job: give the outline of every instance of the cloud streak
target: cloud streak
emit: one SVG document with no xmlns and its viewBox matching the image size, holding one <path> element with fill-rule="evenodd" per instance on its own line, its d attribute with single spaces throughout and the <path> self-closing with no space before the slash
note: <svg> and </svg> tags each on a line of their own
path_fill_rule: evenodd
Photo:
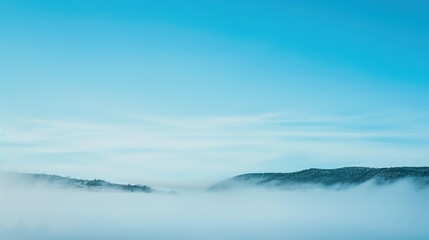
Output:
<svg viewBox="0 0 429 240">
<path fill-rule="evenodd" d="M 300 114 L 284 114 L 277 112 L 257 115 L 223 117 L 181 118 L 137 117 L 125 119 L 119 124 L 111 124 L 106 122 L 96 123 L 42 119 L 18 119 L 5 125 L 1 132 L 2 170 L 37 171 L 49 171 L 71 175 L 70 169 L 85 168 L 102 176 L 109 176 L 119 180 L 132 178 L 137 181 L 143 177 L 159 181 L 163 173 L 168 173 L 167 180 L 172 181 L 202 181 L 204 177 L 212 180 L 248 171 L 278 171 L 295 170 L 322 165 L 332 167 L 351 165 L 382 166 L 389 165 L 427 165 L 429 136 L 429 129 L 426 123 L 429 118 L 423 113 L 410 114 L 396 113 L 357 115 L 315 116 Z M 120 174 L 112 174 L 113 170 L 121 166 L 127 170 Z M 151 174 L 139 174 L 137 169 L 153 172 Z M 104 169 L 95 167 L 95 163 L 105 165 Z M 273 160 L 277 165 L 270 164 Z"/>
</svg>

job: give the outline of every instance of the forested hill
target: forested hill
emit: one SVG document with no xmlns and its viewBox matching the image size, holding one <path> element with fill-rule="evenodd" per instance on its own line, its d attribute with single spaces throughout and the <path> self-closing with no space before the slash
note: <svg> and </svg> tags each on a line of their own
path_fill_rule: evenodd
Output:
<svg viewBox="0 0 429 240">
<path fill-rule="evenodd" d="M 311 186 L 317 186 L 328 187 L 332 186 L 345 187 L 352 185 L 358 185 L 372 180 L 376 185 L 390 184 L 399 180 L 408 179 L 420 186 L 429 186 L 429 167 L 403 167 L 381 168 L 355 167 L 345 167 L 336 169 L 318 169 L 314 168 L 296 172 L 284 173 L 251 173 L 236 176 L 209 187 L 209 190 L 220 190 L 240 186 L 259 186 L 282 187 L 286 188 L 290 187 Z"/>
<path fill-rule="evenodd" d="M 128 192 L 143 192 L 147 193 L 155 191 L 150 187 L 145 185 L 141 185 L 121 184 L 113 183 L 103 180 L 98 179 L 90 180 L 86 180 L 78 179 L 67 177 L 63 177 L 55 175 L 42 174 L 22 173 L 1 173 L 0 176 L 4 184 L 14 184 L 18 186 L 53 186 L 57 187 L 66 188 L 82 189 L 99 191 L 110 190 Z"/>
</svg>

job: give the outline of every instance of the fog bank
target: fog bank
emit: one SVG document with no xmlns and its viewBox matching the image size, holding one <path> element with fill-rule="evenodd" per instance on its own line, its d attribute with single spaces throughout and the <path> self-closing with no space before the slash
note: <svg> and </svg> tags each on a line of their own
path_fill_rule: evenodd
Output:
<svg viewBox="0 0 429 240">
<path fill-rule="evenodd" d="M 65 190 L 42 187 L 30 188 L 18 187 L 8 184 L 0 184 L 0 239 L 7 239 L 148 239 L 329 239 L 336 238 L 359 239 L 429 239 L 429 231 L 427 225 L 429 218 L 429 189 L 417 189 L 408 182 L 403 181 L 392 185 L 379 187 L 369 184 L 343 190 L 311 189 L 288 191 L 279 191 L 263 189 L 247 189 L 214 193 L 205 191 L 175 195 L 108 192 L 91 192 L 71 189 Z"/>
</svg>

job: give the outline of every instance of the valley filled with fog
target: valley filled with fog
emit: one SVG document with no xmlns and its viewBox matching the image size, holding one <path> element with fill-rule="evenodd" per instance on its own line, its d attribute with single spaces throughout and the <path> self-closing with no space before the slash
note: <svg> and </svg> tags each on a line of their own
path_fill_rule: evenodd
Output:
<svg viewBox="0 0 429 240">
<path fill-rule="evenodd" d="M 429 43 L 429 0 L 332 0 L 213 1 L 85 0 L 0 0 L 0 240 L 305 240 L 309 239 L 358 240 L 429 240 Z"/>
<path fill-rule="evenodd" d="M 290 190 L 281 190 L 257 188 L 244 188 L 231 191 L 211 192 L 205 190 L 173 194 L 159 193 L 137 193 L 53 188 L 48 186 L 37 186 L 29 187 L 0 183 L 0 239 L 30 239 L 35 240 L 66 239 L 287 239 L 429 239 L 429 229 L 426 225 L 429 221 L 429 188 L 420 188 L 407 181 L 401 181 L 391 185 L 379 186 L 369 183 L 341 190 L 326 188 L 306 188 Z"/>
</svg>

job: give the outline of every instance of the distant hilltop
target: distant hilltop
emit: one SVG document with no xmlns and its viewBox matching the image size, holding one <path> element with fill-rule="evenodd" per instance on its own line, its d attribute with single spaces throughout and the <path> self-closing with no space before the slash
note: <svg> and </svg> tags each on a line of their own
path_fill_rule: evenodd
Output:
<svg viewBox="0 0 429 240">
<path fill-rule="evenodd" d="M 402 167 L 380 168 L 356 167 L 346 167 L 334 169 L 321 169 L 313 168 L 296 172 L 282 173 L 251 173 L 239 175 L 223 181 L 209 187 L 208 190 L 215 191 L 230 189 L 241 187 L 268 187 L 280 189 L 292 189 L 314 187 L 323 187 L 339 189 L 362 184 L 367 182 L 371 182 L 377 185 L 385 185 L 394 183 L 401 180 L 408 180 L 413 183 L 418 187 L 429 187 L 429 167 Z M 9 184 L 15 186 L 51 186 L 66 189 L 79 189 L 96 191 L 143 192 L 141 193 L 163 192 L 146 185 L 118 184 L 99 179 L 89 180 L 78 179 L 67 177 L 63 177 L 56 175 L 25 173 L 0 173 L 0 178 L 2 184 Z M 168 193 L 175 193 L 173 190 Z"/>
<path fill-rule="evenodd" d="M 303 187 L 336 187 L 341 188 L 360 184 L 371 181 L 378 185 L 390 184 L 399 180 L 408 179 L 420 186 L 429 186 L 429 167 L 403 167 L 381 168 L 355 167 L 345 167 L 336 169 L 321 169 L 313 168 L 296 172 L 284 173 L 252 173 L 240 175 L 231 178 L 216 184 L 208 188 L 208 190 L 223 190 L 236 187 L 249 186 L 272 187 L 289 189 Z"/>
<path fill-rule="evenodd" d="M 143 185 L 119 184 L 115 183 L 111 183 L 107 181 L 98 179 L 90 180 L 85 180 L 59 176 L 55 175 L 42 174 L 22 173 L 1 173 L 0 176 L 6 181 L 12 184 L 19 184 L 27 186 L 42 185 L 53 186 L 63 188 L 69 188 L 89 190 L 98 191 L 109 190 L 127 192 L 141 192 L 148 193 L 156 191 L 149 186 Z"/>
</svg>

